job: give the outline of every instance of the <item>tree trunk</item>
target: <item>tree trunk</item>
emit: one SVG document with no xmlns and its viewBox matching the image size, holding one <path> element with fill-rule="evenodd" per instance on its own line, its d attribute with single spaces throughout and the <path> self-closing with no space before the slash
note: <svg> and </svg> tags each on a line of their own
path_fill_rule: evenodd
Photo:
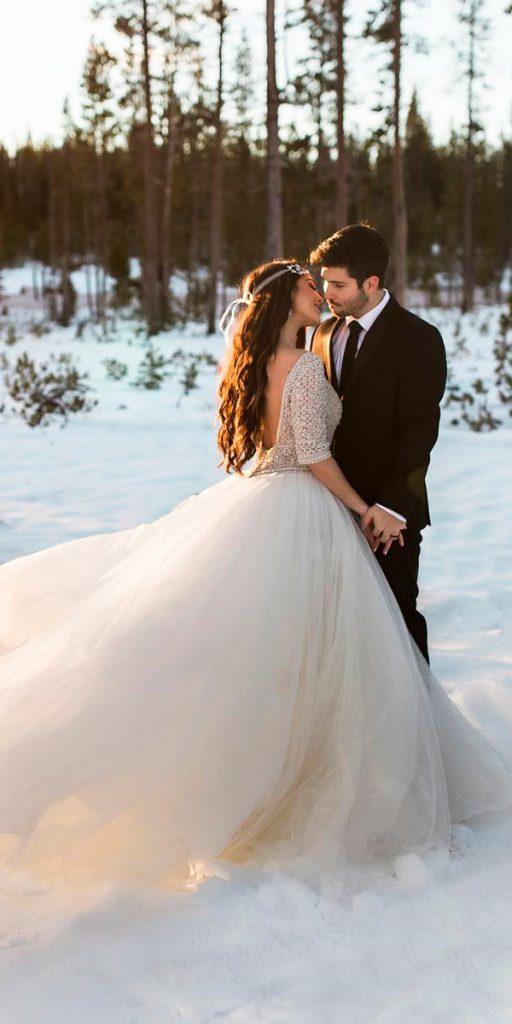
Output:
<svg viewBox="0 0 512 1024">
<path fill-rule="evenodd" d="M 394 232 L 394 293 L 400 303 L 405 303 L 407 286 L 407 217 L 404 175 L 404 164 L 401 134 L 401 67 L 402 47 L 401 0 L 393 0 L 392 15 L 393 47 L 392 53 L 394 90 L 393 107 L 393 128 L 394 136 L 393 159 L 393 210 Z"/>
<path fill-rule="evenodd" d="M 282 183 L 279 144 L 279 129 L 278 120 L 280 100 L 276 78 L 275 2 L 276 0 L 266 0 L 267 54 L 267 211 L 266 254 L 268 259 L 282 257 L 283 251 Z"/>
<path fill-rule="evenodd" d="M 170 249 L 171 217 L 174 177 L 174 169 L 177 145 L 177 135 L 178 127 L 174 87 L 171 82 L 169 93 L 167 119 L 168 128 L 164 175 L 162 213 L 161 263 L 162 269 L 162 299 L 165 307 L 166 319 L 169 319 L 171 311 L 170 274 Z"/>
<path fill-rule="evenodd" d="M 38 302 L 40 297 L 39 292 L 37 280 L 37 270 L 36 265 L 34 260 L 32 260 L 31 268 L 32 272 L 32 296 L 34 301 Z"/>
<path fill-rule="evenodd" d="M 221 2 L 218 15 L 219 34 L 217 99 L 215 115 L 215 132 L 211 194 L 210 225 L 210 278 L 208 312 L 208 334 L 214 334 L 216 327 L 217 301 L 217 292 L 222 253 L 222 192 L 223 170 L 223 127 L 222 122 L 223 100 L 223 65 L 226 10 L 223 2 Z"/>
<path fill-rule="evenodd" d="M 92 319 L 95 313 L 91 283 L 91 277 L 90 256 L 91 252 L 90 223 L 90 218 L 88 206 L 89 193 L 86 191 L 84 196 L 82 214 L 83 223 L 84 253 L 84 264 L 85 278 L 86 298 L 87 308 L 90 316 Z"/>
<path fill-rule="evenodd" d="M 468 136 L 466 149 L 465 166 L 465 190 L 464 213 L 464 244 L 463 248 L 464 254 L 463 291 L 461 308 L 463 313 L 472 310 L 474 305 L 475 270 L 474 263 L 474 198 L 475 164 L 474 150 L 472 138 Z"/>
<path fill-rule="evenodd" d="M 105 275 L 107 258 L 106 243 L 106 195 L 104 153 L 104 144 L 101 140 L 98 146 L 95 145 L 95 271 L 95 317 L 98 323 L 102 323 L 105 318 Z"/>
<path fill-rule="evenodd" d="M 70 227 L 70 164 L 68 143 L 64 142 L 62 150 L 62 162 L 60 187 L 61 231 L 60 285 L 61 293 L 61 303 L 58 318 L 60 324 L 66 326 L 70 323 L 74 310 L 74 294 L 70 276 L 70 250 L 71 246 Z"/>
<path fill-rule="evenodd" d="M 201 165 L 197 148 L 196 140 L 191 138 L 190 167 L 191 210 L 189 232 L 188 261 L 187 292 L 186 308 L 188 316 L 195 320 L 199 315 L 197 272 L 199 249 L 199 211 L 200 207 L 199 186 Z"/>
<path fill-rule="evenodd" d="M 142 0 L 143 86 L 145 110 L 145 118 L 143 143 L 144 189 L 144 257 L 142 275 L 143 305 L 149 334 L 155 334 L 162 325 L 160 302 L 159 259 L 159 241 L 155 171 L 155 158 L 152 116 L 152 102 L 150 68 L 149 39 L 148 0 Z"/>
<path fill-rule="evenodd" d="M 43 289 L 47 297 L 47 314 L 49 319 L 54 322 L 57 320 L 57 274 L 56 270 L 57 266 L 57 242 L 56 219 L 56 190 L 54 160 L 50 164 L 49 196 L 48 219 L 49 246 L 50 282 Z"/>
<path fill-rule="evenodd" d="M 315 237 L 319 239 L 324 237 L 325 207 L 324 191 L 326 162 L 328 165 L 329 155 L 328 150 L 325 143 L 321 121 L 319 116 L 320 104 L 317 113 L 317 152 L 318 154 L 315 166 L 315 176 L 314 213 L 314 227 Z"/>
<path fill-rule="evenodd" d="M 469 29 L 469 57 L 467 74 L 468 82 L 467 102 L 468 106 L 468 120 L 466 144 L 465 165 L 464 227 L 463 256 L 463 290 L 461 307 L 463 313 L 472 310 L 474 303 L 475 273 L 474 242 L 474 201 L 475 179 L 475 158 L 473 137 L 474 133 L 474 93 L 475 71 L 475 33 L 476 25 L 474 12 L 470 10 L 468 23 Z"/>
<path fill-rule="evenodd" d="M 348 220 L 348 183 L 345 126 L 345 80 L 346 76 L 345 61 L 345 0 L 335 0 L 336 8 L 336 94 L 337 116 L 337 176 L 336 199 L 336 216 L 338 229 L 347 224 Z"/>
</svg>

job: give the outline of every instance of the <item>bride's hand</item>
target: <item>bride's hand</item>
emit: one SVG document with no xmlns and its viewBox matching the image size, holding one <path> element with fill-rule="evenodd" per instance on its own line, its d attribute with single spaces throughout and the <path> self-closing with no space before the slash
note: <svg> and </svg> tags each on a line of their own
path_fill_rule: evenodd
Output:
<svg viewBox="0 0 512 1024">
<path fill-rule="evenodd" d="M 378 550 L 380 544 L 383 544 L 383 553 L 387 555 L 393 541 L 399 539 L 402 531 L 406 528 L 406 523 L 399 517 L 381 506 L 374 504 L 362 516 L 361 524 L 374 553 Z M 403 537 L 401 544 L 403 547 Z"/>
<path fill-rule="evenodd" d="M 401 530 L 396 534 L 390 535 L 386 541 L 382 540 L 375 536 L 374 531 L 373 519 L 364 523 L 364 517 L 361 517 L 361 528 L 373 552 L 377 552 L 381 542 L 383 546 L 383 554 L 386 555 L 395 541 L 397 541 L 400 547 L 404 547 L 405 541 Z"/>
<path fill-rule="evenodd" d="M 383 550 L 383 554 L 387 555 L 388 552 L 393 543 L 396 541 L 400 547 L 404 547 L 404 539 L 401 531 L 398 536 L 394 536 L 390 537 L 384 546 Z"/>
</svg>

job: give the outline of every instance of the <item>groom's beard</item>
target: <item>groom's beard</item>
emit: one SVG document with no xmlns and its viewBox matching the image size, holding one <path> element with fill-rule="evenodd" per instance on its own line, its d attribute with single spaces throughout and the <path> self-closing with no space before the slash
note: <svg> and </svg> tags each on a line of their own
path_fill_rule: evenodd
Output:
<svg viewBox="0 0 512 1024">
<path fill-rule="evenodd" d="M 336 316 L 340 318 L 348 316 L 352 316 L 356 319 L 364 311 L 368 304 L 368 295 L 362 287 L 352 299 L 339 303 L 329 302 L 328 305 L 331 312 Z"/>
</svg>

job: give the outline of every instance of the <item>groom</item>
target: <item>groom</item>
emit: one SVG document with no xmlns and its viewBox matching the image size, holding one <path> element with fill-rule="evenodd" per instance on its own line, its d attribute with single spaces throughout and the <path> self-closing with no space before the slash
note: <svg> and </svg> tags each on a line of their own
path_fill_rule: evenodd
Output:
<svg viewBox="0 0 512 1024">
<path fill-rule="evenodd" d="M 316 327 L 310 346 L 324 361 L 327 376 L 343 400 L 343 414 L 333 441 L 333 455 L 351 484 L 371 506 L 361 523 L 380 545 L 376 555 L 403 614 L 407 627 L 428 661 L 427 625 L 416 606 L 421 531 L 430 521 L 425 479 L 432 449 L 438 436 L 440 405 L 446 382 L 446 356 L 439 330 L 401 306 L 384 286 L 388 257 L 387 243 L 377 230 L 365 224 L 349 225 L 319 244 L 310 255 L 310 263 L 321 266 L 325 297 L 332 316 Z M 403 546 L 395 540 L 386 556 L 381 553 L 387 540 L 402 533 Z"/>
</svg>

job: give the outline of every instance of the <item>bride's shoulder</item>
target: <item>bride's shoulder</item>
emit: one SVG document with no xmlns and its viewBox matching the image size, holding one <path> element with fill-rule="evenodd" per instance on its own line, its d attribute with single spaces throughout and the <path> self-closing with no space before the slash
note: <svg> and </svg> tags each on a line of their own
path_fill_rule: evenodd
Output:
<svg viewBox="0 0 512 1024">
<path fill-rule="evenodd" d="M 294 369 L 297 375 L 304 379 L 315 380 L 323 380 L 327 383 L 326 373 L 323 361 L 315 352 L 304 351 L 297 359 L 294 365 Z"/>
</svg>

